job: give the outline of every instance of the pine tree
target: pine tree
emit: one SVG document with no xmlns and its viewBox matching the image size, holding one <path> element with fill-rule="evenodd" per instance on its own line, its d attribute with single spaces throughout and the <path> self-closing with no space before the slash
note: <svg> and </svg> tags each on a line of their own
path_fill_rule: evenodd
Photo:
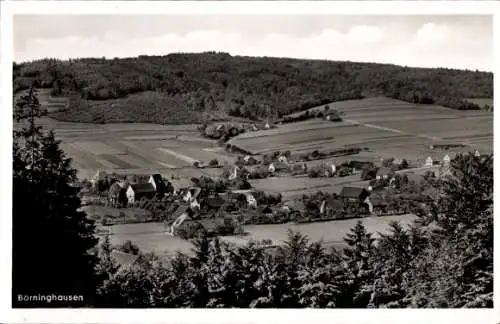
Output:
<svg viewBox="0 0 500 324">
<path fill-rule="evenodd" d="M 367 306 L 369 300 L 369 296 L 363 289 L 368 283 L 373 282 L 373 274 L 372 259 L 375 249 L 374 244 L 375 240 L 372 236 L 372 234 L 367 232 L 362 222 L 358 221 L 344 239 L 348 246 L 344 251 L 344 256 L 343 256 L 345 271 L 341 296 L 339 298 L 338 307 L 351 307 L 358 308 Z"/>
<path fill-rule="evenodd" d="M 53 132 L 44 133 L 41 127 L 36 124 L 36 118 L 44 114 L 35 95 L 35 90 L 31 89 L 30 93 L 17 101 L 14 114 L 18 129 L 14 134 L 13 195 L 13 307 L 34 306 L 72 306 L 93 305 L 98 279 L 95 272 L 97 256 L 90 251 L 97 243 L 94 233 L 94 223 L 86 218 L 85 212 L 78 211 L 81 204 L 78 194 L 79 188 L 75 187 L 77 171 L 71 168 L 71 161 L 60 148 Z M 39 294 L 81 295 L 84 302 L 34 302 L 30 304 L 19 302 L 19 295 L 37 295 Z"/>
</svg>

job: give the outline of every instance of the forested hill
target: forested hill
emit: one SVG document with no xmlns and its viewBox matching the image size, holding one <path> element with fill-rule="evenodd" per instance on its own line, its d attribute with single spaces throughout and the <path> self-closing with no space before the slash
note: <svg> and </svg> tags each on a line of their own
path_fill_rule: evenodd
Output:
<svg viewBox="0 0 500 324">
<path fill-rule="evenodd" d="M 95 58 L 64 61 L 48 59 L 14 65 L 14 92 L 26 89 L 35 81 L 40 88 L 50 88 L 53 95 L 71 97 L 69 108 L 52 113 L 53 117 L 63 120 L 90 122 L 120 122 L 188 123 L 205 121 L 209 118 L 223 118 L 229 115 L 253 119 L 273 118 L 337 100 L 353 99 L 376 95 L 381 95 L 412 102 L 429 104 L 434 103 L 455 109 L 478 109 L 477 105 L 462 100 L 466 98 L 493 98 L 493 73 L 443 69 L 408 68 L 395 65 L 279 58 L 231 56 L 225 53 L 208 52 L 197 54 L 172 54 L 164 56 L 140 56 L 135 58 L 113 59 Z"/>
</svg>

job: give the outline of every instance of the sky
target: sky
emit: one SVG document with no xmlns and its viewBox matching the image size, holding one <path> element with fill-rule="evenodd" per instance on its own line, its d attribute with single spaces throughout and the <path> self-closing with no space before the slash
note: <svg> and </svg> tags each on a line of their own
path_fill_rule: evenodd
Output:
<svg viewBox="0 0 500 324">
<path fill-rule="evenodd" d="M 493 71 L 493 18 L 487 15 L 402 15 L 378 16 L 302 15 L 89 15 L 15 15 L 14 20 L 14 61 L 19 62 L 49 57 L 62 59 L 88 57 L 128 57 L 142 55 L 164 55 L 176 52 L 193 52 L 216 51 L 228 52 L 233 55 L 286 57 L 384 63 L 423 67 L 441 67 L 488 71 Z"/>
</svg>

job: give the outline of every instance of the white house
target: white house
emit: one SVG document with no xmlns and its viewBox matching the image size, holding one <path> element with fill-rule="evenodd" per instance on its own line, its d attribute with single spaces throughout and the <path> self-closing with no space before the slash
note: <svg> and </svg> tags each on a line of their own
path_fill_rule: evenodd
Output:
<svg viewBox="0 0 500 324">
<path fill-rule="evenodd" d="M 190 207 L 194 209 L 196 208 L 200 209 L 200 205 L 196 198 L 194 198 L 190 203 Z"/>
<path fill-rule="evenodd" d="M 443 166 L 448 167 L 450 164 L 451 160 L 449 155 L 447 154 L 446 154 L 443 159 Z"/>
<path fill-rule="evenodd" d="M 336 167 L 333 163 L 331 166 L 331 171 L 332 175 L 335 175 L 336 173 Z"/>
<path fill-rule="evenodd" d="M 276 169 L 273 163 L 271 163 L 268 168 L 268 170 L 270 173 L 274 173 L 276 170 Z"/>
<path fill-rule="evenodd" d="M 238 177 L 238 173 L 239 167 L 237 166 L 235 166 L 232 173 L 230 174 L 228 178 L 229 180 L 233 180 L 237 178 Z"/>
<path fill-rule="evenodd" d="M 477 157 L 480 157 L 481 156 L 479 151 L 476 149 L 474 154 L 476 158 Z"/>
<path fill-rule="evenodd" d="M 432 167 L 433 165 L 433 161 L 431 157 L 429 156 L 428 156 L 425 162 L 424 166 L 427 167 Z"/>
<path fill-rule="evenodd" d="M 247 203 L 249 207 L 253 207 L 256 208 L 257 206 L 257 202 L 254 196 L 250 193 L 246 194 Z"/>
<path fill-rule="evenodd" d="M 287 156 L 281 155 L 280 155 L 278 159 L 279 162 L 284 163 L 288 163 L 288 161 L 286 157 Z"/>
</svg>

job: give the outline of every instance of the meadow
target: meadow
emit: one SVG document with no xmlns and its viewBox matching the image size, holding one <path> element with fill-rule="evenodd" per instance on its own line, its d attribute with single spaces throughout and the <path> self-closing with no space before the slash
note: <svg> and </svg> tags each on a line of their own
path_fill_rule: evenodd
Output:
<svg viewBox="0 0 500 324">
<path fill-rule="evenodd" d="M 134 123 L 102 124 L 61 122 L 48 118 L 44 118 L 39 122 L 46 128 L 55 130 L 57 138 L 62 141 L 61 145 L 64 150 L 73 160 L 73 167 L 77 169 L 79 178 L 90 178 L 99 169 L 120 174 L 145 174 L 156 172 L 169 175 L 173 174 L 187 177 L 219 174 L 221 170 L 205 169 L 196 169 L 192 168 L 194 161 L 201 161 L 207 163 L 213 159 L 217 159 L 221 164 L 234 162 L 234 157 L 221 150 L 213 149 L 216 143 L 201 137 L 195 125 L 159 125 Z"/>
<path fill-rule="evenodd" d="M 221 240 L 232 244 L 241 245 L 253 240 L 260 240 L 267 239 L 272 241 L 272 244 L 278 245 L 287 239 L 287 231 L 290 229 L 294 231 L 299 231 L 307 236 L 313 241 L 323 241 L 325 246 L 334 246 L 340 248 L 344 246 L 343 238 L 356 223 L 360 219 L 348 219 L 346 220 L 340 220 L 306 224 L 253 225 L 244 227 L 246 235 L 238 236 L 224 236 L 220 237 Z M 178 237 L 169 236 L 164 233 L 165 229 L 163 223 L 143 223 L 139 224 L 127 224 L 109 226 L 104 229 L 110 233 L 111 244 L 122 244 L 129 239 L 144 252 L 154 252 L 162 256 L 170 256 L 179 251 L 189 254 L 192 253 L 193 246 L 191 242 L 182 239 Z M 371 217 L 361 219 L 367 230 L 377 236 L 381 233 L 387 232 L 388 226 L 391 221 L 397 221 L 406 226 L 412 223 L 416 217 L 412 215 L 400 215 L 396 216 Z"/>
<path fill-rule="evenodd" d="M 476 111 L 464 111 L 454 110 L 435 105 L 418 105 L 383 97 L 376 97 L 367 99 L 343 101 L 329 104 L 330 108 L 337 109 L 343 113 L 343 122 L 332 122 L 316 119 L 283 125 L 275 129 L 254 133 L 243 134 L 231 139 L 230 143 L 255 154 L 267 153 L 278 150 L 291 150 L 293 154 L 311 150 L 329 150 L 356 147 L 369 149 L 360 153 L 356 158 L 370 159 L 377 163 L 382 158 L 394 156 L 407 159 L 417 164 L 423 164 L 428 155 L 435 159 L 442 159 L 444 155 L 470 151 L 477 148 L 483 153 L 491 153 L 493 148 L 493 116 L 490 112 Z M 445 152 L 431 149 L 432 144 L 463 144 L 469 146 L 464 148 L 455 148 Z M 317 110 L 324 109 L 324 105 L 310 109 Z"/>
</svg>

